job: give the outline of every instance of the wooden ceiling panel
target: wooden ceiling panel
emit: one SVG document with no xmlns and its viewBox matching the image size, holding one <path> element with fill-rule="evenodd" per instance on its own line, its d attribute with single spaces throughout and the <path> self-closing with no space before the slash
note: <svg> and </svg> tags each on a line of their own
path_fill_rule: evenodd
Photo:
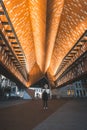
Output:
<svg viewBox="0 0 87 130">
<path fill-rule="evenodd" d="M 59 66 L 62 61 L 62 60 L 73 46 L 74 46 L 77 41 L 87 28 L 87 2 L 84 0 L 65 0 L 64 5 L 63 11 L 61 15 L 61 19 L 55 42 L 52 58 L 50 66 L 50 68 L 52 75 L 56 75 L 55 74 Z"/>
<path fill-rule="evenodd" d="M 55 42 L 55 37 L 56 39 L 57 32 L 59 25 L 62 11 L 64 4 L 64 0 L 50 0 L 52 1 L 48 0 L 47 7 L 47 20 L 46 35 L 46 57 L 45 72 L 47 70 L 50 64 L 52 53 Z"/>
<path fill-rule="evenodd" d="M 43 77 L 44 76 L 39 67 L 37 63 L 36 62 L 29 74 L 29 83 L 28 84 L 29 86 L 33 84 Z"/>
<path fill-rule="evenodd" d="M 21 46 L 25 55 L 26 59 L 26 65 L 27 73 L 28 73 L 30 77 L 29 82 L 26 83 L 28 87 L 28 84 L 32 84 L 36 81 L 40 79 L 43 74 L 47 72 L 52 78 L 52 80 L 54 80 L 54 76 L 56 73 L 63 59 L 75 44 L 87 28 L 87 0 L 2 0 L 4 4 L 13 26 Z M 2 12 L 3 11 L 1 5 L 0 7 L 0 18 L 2 21 L 6 21 L 6 16 L 5 18 Z M 5 30 L 11 30 L 10 26 L 8 25 L 4 25 Z M 9 31 L 8 36 L 12 36 L 11 31 L 10 33 Z"/>
<path fill-rule="evenodd" d="M 29 11 L 28 0 L 15 0 L 9 1 L 11 0 L 5 0 L 4 3 L 10 18 L 15 30 L 21 45 L 24 51 L 26 57 L 27 71 L 29 72 L 32 68 L 35 63 L 35 54 L 34 45 L 32 31 L 30 16 Z"/>
<path fill-rule="evenodd" d="M 36 61 L 40 68 L 42 72 L 44 72 L 45 60 L 45 47 L 46 43 L 45 38 L 46 34 L 45 36 L 46 32 L 46 12 L 47 0 L 29 0 L 30 14 L 32 26 L 33 35 L 34 37 L 35 51 L 36 57 Z"/>
</svg>

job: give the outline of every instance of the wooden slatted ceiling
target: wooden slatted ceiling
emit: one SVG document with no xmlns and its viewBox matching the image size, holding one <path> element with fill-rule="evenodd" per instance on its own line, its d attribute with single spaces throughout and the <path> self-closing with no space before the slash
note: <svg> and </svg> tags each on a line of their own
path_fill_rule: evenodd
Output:
<svg viewBox="0 0 87 130">
<path fill-rule="evenodd" d="M 33 35 L 35 48 L 36 60 L 36 61 L 40 68 L 42 72 L 44 72 L 45 60 L 45 49 L 46 43 L 45 39 L 46 35 L 45 36 L 46 32 L 46 12 L 47 0 L 34 0 L 36 1 L 32 0 L 29 0 L 30 13 L 32 28 Z"/>
<path fill-rule="evenodd" d="M 28 74 L 29 72 L 32 68 L 32 67 L 35 63 L 35 53 L 34 46 L 33 37 L 31 23 L 29 11 L 29 2 L 26 0 L 11 0 L 13 1 L 9 0 L 10 1 L 6 0 L 4 2 L 4 3 L 8 13 L 10 17 L 11 21 L 13 25 L 19 40 L 26 56 L 26 61 Z"/>
<path fill-rule="evenodd" d="M 83 0 L 65 0 L 64 3 L 63 12 L 62 12 L 60 24 L 57 35 L 55 42 L 53 53 L 51 61 L 50 68 L 52 72 L 51 73 L 53 76 L 56 73 L 57 69 L 62 61 L 62 60 L 72 47 L 73 47 L 80 37 L 84 32 L 87 28 L 87 1 Z"/>
<path fill-rule="evenodd" d="M 42 72 L 43 73 L 48 71 L 53 77 L 58 69 L 58 68 L 62 61 L 62 60 L 75 44 L 77 41 L 87 28 L 87 0 L 11 0 L 3 0 L 4 3 L 13 25 L 19 40 L 26 56 L 27 69 L 28 73 L 33 70 L 34 64 L 38 64 L 39 67 Z"/>
</svg>

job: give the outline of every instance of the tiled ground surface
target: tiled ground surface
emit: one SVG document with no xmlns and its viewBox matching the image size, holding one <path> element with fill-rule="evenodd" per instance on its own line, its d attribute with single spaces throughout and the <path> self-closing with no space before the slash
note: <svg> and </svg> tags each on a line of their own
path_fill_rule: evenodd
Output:
<svg viewBox="0 0 87 130">
<path fill-rule="evenodd" d="M 68 103 L 67 103 L 63 105 L 63 106 L 50 116 L 44 121 L 34 129 L 32 130 L 87 130 L 87 99 L 83 100 L 85 99 L 78 100 L 80 99 L 76 100 L 69 101 Z"/>
<path fill-rule="evenodd" d="M 29 100 L 21 102 L 19 101 L 16 102 L 12 101 L 10 102 L 9 100 L 9 105 L 5 102 L 3 103 L 3 107 L 0 107 L 0 130 L 86 130 L 87 128 L 87 99 L 59 99 L 57 100 L 49 100 L 48 105 L 49 106 L 48 110 L 44 110 L 42 107 L 42 101 L 40 100 Z M 0 106 L 2 106 L 2 103 L 0 103 Z M 15 105 L 13 104 L 15 103 Z"/>
</svg>

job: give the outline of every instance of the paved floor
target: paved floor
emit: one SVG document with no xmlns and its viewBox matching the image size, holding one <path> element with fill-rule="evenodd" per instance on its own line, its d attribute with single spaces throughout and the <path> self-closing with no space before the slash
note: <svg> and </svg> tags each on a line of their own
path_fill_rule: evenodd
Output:
<svg viewBox="0 0 87 130">
<path fill-rule="evenodd" d="M 48 110 L 44 110 L 42 106 L 42 100 L 30 100 L 24 101 L 23 99 L 23 102 L 17 101 L 7 101 L 2 103 L 1 101 L 0 106 L 1 106 L 0 111 L 0 130 L 31 130 L 44 120 L 47 118 L 59 108 L 65 104 L 65 103 L 69 101 L 65 99 L 62 99 L 58 100 L 49 100 L 48 104 L 49 108 Z"/>
<path fill-rule="evenodd" d="M 6 105 L 6 102 L 0 109 L 0 130 L 87 130 L 87 99 L 60 99 L 56 100 L 49 100 L 48 105 L 49 106 L 48 110 L 44 110 L 42 107 L 42 101 L 40 100 L 32 100 L 20 102 L 17 101 L 17 104 L 13 105 L 14 104 L 13 102 L 9 102 L 9 105 Z M 0 104 L 1 107 L 3 105 L 1 104 Z"/>
<path fill-rule="evenodd" d="M 35 128 L 32 130 L 87 130 L 87 100 L 82 99 L 80 100 L 74 100 L 70 101 L 64 105 L 54 113 L 50 116 L 44 121 Z"/>
<path fill-rule="evenodd" d="M 19 104 L 19 105 L 24 103 L 28 100 L 19 100 L 21 99 L 17 100 L 13 99 L 15 100 L 8 100 L 0 101 L 0 108 L 5 108 L 17 105 Z"/>
</svg>

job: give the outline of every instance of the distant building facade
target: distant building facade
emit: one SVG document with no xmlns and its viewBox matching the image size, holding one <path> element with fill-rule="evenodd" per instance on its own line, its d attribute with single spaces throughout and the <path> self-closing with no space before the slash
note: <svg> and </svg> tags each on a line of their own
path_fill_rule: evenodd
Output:
<svg viewBox="0 0 87 130">
<path fill-rule="evenodd" d="M 83 80 L 77 81 L 71 84 L 67 85 L 63 87 L 52 90 L 52 94 L 54 98 L 55 95 L 56 98 L 67 97 L 87 97 L 87 80 L 86 78 L 83 82 Z"/>
</svg>

